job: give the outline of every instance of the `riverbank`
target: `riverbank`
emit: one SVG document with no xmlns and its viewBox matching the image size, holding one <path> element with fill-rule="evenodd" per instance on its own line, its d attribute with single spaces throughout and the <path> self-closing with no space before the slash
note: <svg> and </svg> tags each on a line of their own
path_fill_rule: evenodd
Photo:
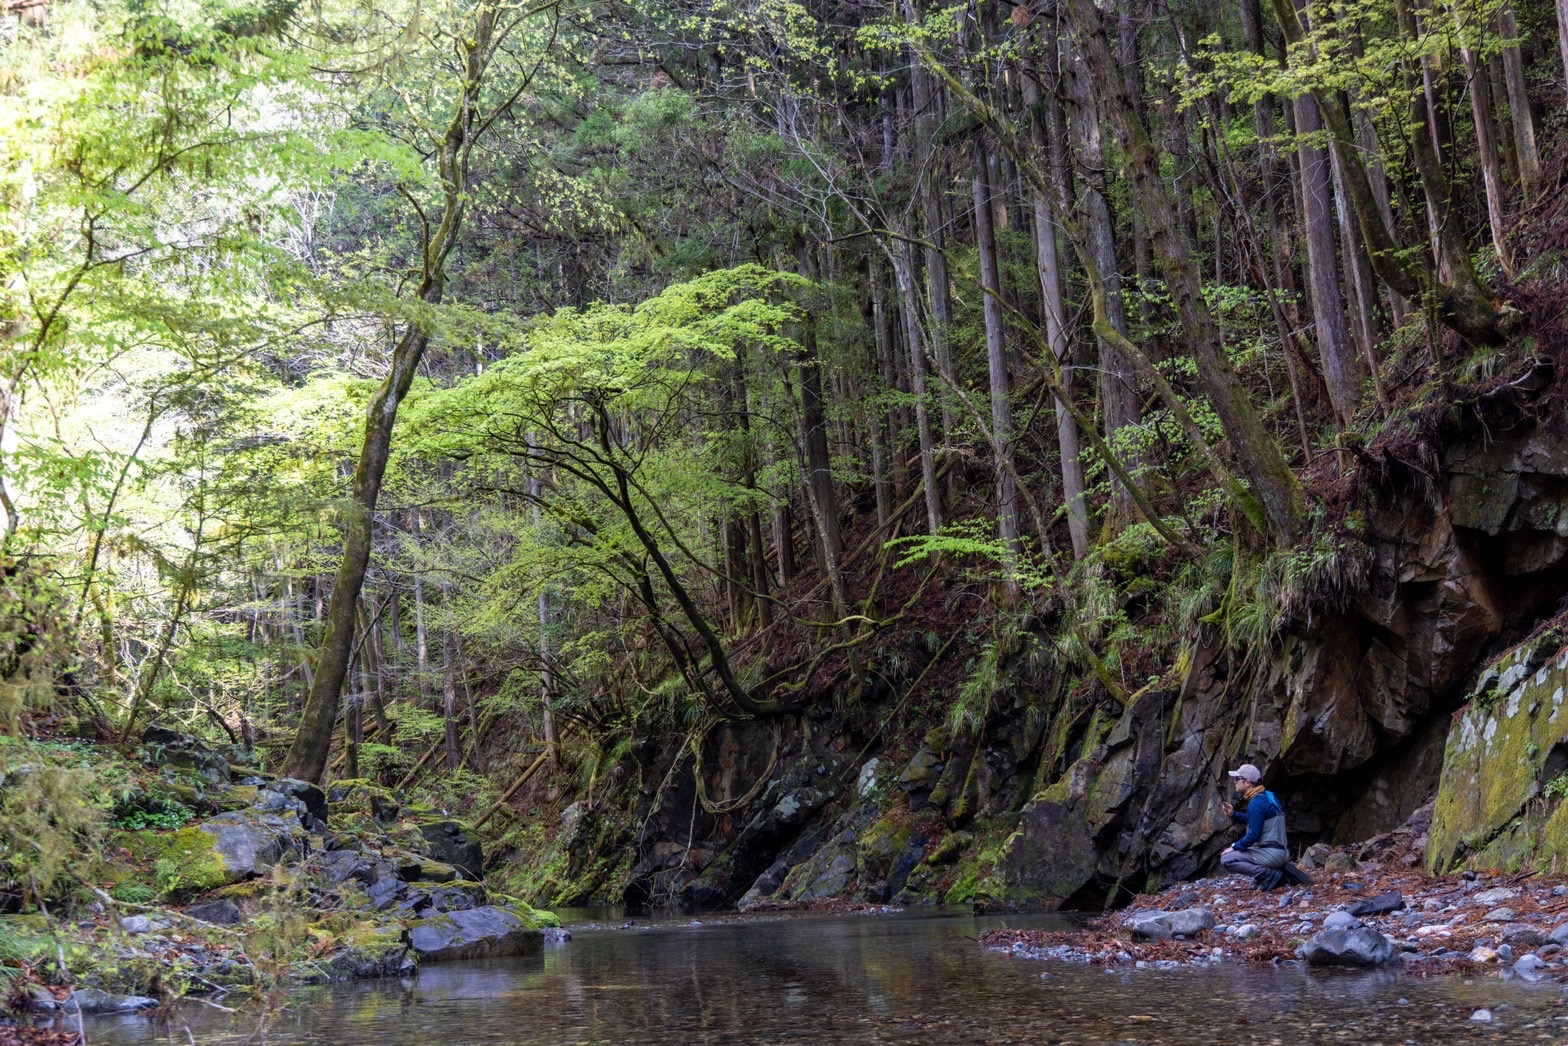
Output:
<svg viewBox="0 0 1568 1046">
<path fill-rule="evenodd" d="M 40 1020 L 29 1035 L 41 1035 L 52 1018 L 156 1009 L 184 996 L 245 998 L 317 983 L 407 975 L 423 964 L 522 955 L 567 938 L 555 917 L 486 885 L 484 843 L 470 826 L 435 806 L 368 779 L 340 780 L 323 790 L 309 783 L 261 774 L 247 750 L 219 750 L 189 736 L 153 726 L 136 745 L 97 744 L 69 738 L 14 742 L 0 788 L 4 813 L 24 818 L 36 795 L 48 797 L 50 814 L 35 826 L 39 854 L 71 845 L 76 850 L 57 867 L 38 864 L 3 893 L 11 912 L 0 916 L 0 990 L 11 1013 Z M 31 1041 L 13 1026 L 0 1031 L 0 1042 Z M 70 833 L 53 826 L 68 810 Z"/>
<path fill-rule="evenodd" d="M 1310 885 L 1260 892 L 1246 876 L 1222 875 L 1181 883 L 1159 893 L 1138 896 L 1124 909 L 1089 920 L 1082 930 L 1070 932 L 993 930 L 980 943 L 1019 957 L 1137 968 L 1171 968 L 1195 964 L 1236 963 L 1398 968 L 1419 976 L 1456 973 L 1497 975 L 1533 983 L 1568 980 L 1568 876 L 1559 873 L 1467 871 L 1438 877 L 1424 873 L 1421 860 L 1430 814 L 1425 809 L 1401 829 L 1348 848 L 1311 847 L 1302 863 L 1314 880 Z"/>
</svg>

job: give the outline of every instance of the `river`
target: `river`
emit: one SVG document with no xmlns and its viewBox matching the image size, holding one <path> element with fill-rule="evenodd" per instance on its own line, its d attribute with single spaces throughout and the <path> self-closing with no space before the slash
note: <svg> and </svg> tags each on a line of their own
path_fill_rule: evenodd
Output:
<svg viewBox="0 0 1568 1046">
<path fill-rule="evenodd" d="M 974 939 L 987 928 L 1062 925 L 1061 917 L 990 917 L 937 913 L 851 916 L 723 914 L 624 919 L 612 912 L 562 912 L 574 940 L 531 957 L 429 967 L 412 981 L 358 984 L 323 990 L 263 1017 L 251 1005 L 234 1014 L 188 1002 L 168 1026 L 137 1017 L 89 1019 L 86 1029 L 91 1046 L 152 1043 L 390 1046 L 549 1043 L 1232 1043 L 1558 1041 L 1568 1038 L 1568 1021 L 1557 985 L 1517 985 L 1493 979 L 1417 978 L 1390 972 L 1335 973 L 1229 965 L 1171 970 L 1114 970 L 1017 959 L 979 947 Z M 1483 1006 L 1494 1015 L 1489 1024 L 1470 1019 Z"/>
</svg>

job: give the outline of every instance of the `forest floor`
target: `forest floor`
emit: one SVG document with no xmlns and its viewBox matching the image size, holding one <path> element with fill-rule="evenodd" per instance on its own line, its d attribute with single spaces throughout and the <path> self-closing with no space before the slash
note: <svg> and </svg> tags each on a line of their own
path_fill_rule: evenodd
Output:
<svg viewBox="0 0 1568 1046">
<path fill-rule="evenodd" d="M 1424 828 L 1418 816 L 1413 823 L 1363 843 L 1339 848 L 1312 846 L 1302 866 L 1314 880 L 1310 885 L 1262 891 L 1243 875 L 1225 875 L 1178 883 L 1158 893 L 1137 896 L 1126 908 L 1088 920 L 1082 930 L 1066 932 L 997 930 L 981 936 L 982 945 L 1024 958 L 1155 969 L 1224 962 L 1360 966 L 1395 964 L 1414 976 L 1492 973 L 1529 982 L 1568 982 L 1568 875 L 1543 872 L 1465 872 L 1434 877 L 1423 870 Z M 1310 942 L 1360 927 L 1369 928 L 1373 954 L 1326 959 Z M 1150 935 L 1137 927 L 1150 925 L 1158 913 L 1181 913 L 1194 932 Z M 1184 928 L 1179 918 L 1170 924 L 1178 931 Z"/>
</svg>

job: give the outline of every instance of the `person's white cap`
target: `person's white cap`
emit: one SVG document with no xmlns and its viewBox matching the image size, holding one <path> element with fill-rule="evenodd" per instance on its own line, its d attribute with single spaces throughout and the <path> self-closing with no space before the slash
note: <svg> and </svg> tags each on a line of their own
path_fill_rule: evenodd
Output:
<svg viewBox="0 0 1568 1046">
<path fill-rule="evenodd" d="M 1258 783 L 1261 779 L 1261 773 L 1255 765 L 1250 764 L 1244 764 L 1235 770 L 1228 771 L 1228 776 L 1245 780 L 1251 783 Z"/>
</svg>

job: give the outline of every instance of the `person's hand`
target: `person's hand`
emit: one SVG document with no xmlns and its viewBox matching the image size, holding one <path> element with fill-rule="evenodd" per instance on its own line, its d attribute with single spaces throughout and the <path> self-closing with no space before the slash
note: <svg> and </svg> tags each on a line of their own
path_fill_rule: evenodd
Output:
<svg viewBox="0 0 1568 1046">
<path fill-rule="evenodd" d="M 1234 848 L 1228 846 L 1222 852 L 1221 856 L 1234 852 Z"/>
<path fill-rule="evenodd" d="M 1225 815 L 1229 817 L 1233 815 L 1235 808 L 1231 803 L 1222 803 L 1222 809 Z"/>
</svg>

